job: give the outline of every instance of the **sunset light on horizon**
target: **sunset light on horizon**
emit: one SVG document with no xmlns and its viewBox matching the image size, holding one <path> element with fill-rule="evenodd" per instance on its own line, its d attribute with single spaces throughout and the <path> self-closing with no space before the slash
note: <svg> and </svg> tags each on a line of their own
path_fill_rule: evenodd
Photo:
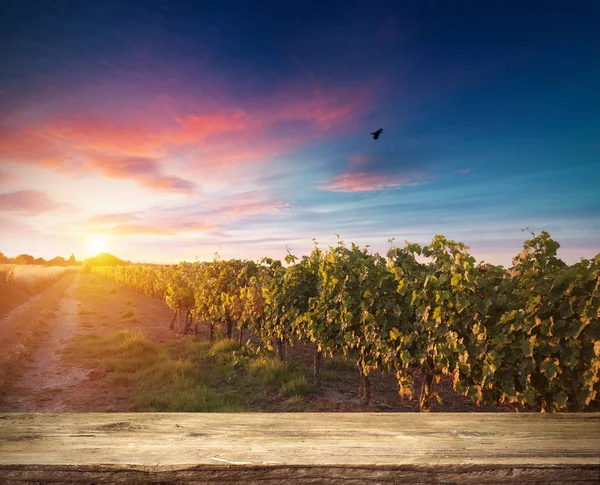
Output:
<svg viewBox="0 0 600 485">
<path fill-rule="evenodd" d="M 311 252 L 315 239 L 321 247 L 336 244 L 338 237 L 385 255 L 391 243 L 402 247 L 405 240 L 426 245 L 437 233 L 466 244 L 474 258 L 509 267 L 531 231 L 546 231 L 562 245 L 557 255 L 568 264 L 600 253 L 600 44 L 597 31 L 600 3 L 591 1 L 534 3 L 441 2 L 177 1 L 7 1 L 0 8 L 3 62 L 0 85 L 0 251 L 11 258 L 24 253 L 45 259 L 74 254 L 78 261 L 105 251 L 132 262 L 158 263 L 235 258 L 284 258 L 288 250 L 299 256 Z M 384 129 L 376 141 L 370 133 Z"/>
</svg>

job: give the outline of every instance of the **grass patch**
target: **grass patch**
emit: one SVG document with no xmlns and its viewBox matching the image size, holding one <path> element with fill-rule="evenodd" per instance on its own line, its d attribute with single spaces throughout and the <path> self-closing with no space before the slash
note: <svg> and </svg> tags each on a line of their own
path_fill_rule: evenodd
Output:
<svg viewBox="0 0 600 485">
<path fill-rule="evenodd" d="M 251 360 L 248 366 L 250 381 L 256 384 L 277 389 L 283 396 L 296 395 L 305 395 L 314 392 L 314 388 L 307 378 L 308 369 L 295 363 L 285 362 L 280 362 L 277 358 L 270 356 L 262 356 Z"/>
<path fill-rule="evenodd" d="M 107 371 L 132 372 L 152 363 L 161 358 L 161 352 L 157 345 L 147 340 L 138 332 L 120 331 L 112 334 L 101 336 L 95 333 L 77 336 L 73 338 L 63 352 L 63 356 L 66 362 L 73 364 L 78 363 L 83 363 L 90 368 L 97 367 Z"/>
<path fill-rule="evenodd" d="M 256 380 L 259 384 L 275 386 L 279 387 L 289 380 L 289 364 L 279 362 L 276 358 L 269 356 L 270 357 L 261 356 L 250 362 L 249 369 L 250 376 Z"/>
<path fill-rule="evenodd" d="M 227 338 L 218 341 L 211 345 L 211 353 L 213 356 L 219 354 L 224 354 L 239 349 L 239 345 L 235 339 L 227 339 Z"/>
<path fill-rule="evenodd" d="M 187 385 L 185 389 L 174 389 L 171 395 L 167 395 L 163 393 L 147 392 L 138 392 L 134 395 L 135 403 L 135 408 L 147 412 L 241 412 L 245 410 L 238 397 L 233 395 L 227 391 L 219 393 L 213 389 L 200 385 L 191 387 Z"/>
<path fill-rule="evenodd" d="M 251 410 L 261 410 L 269 406 L 279 405 L 284 410 L 302 410 L 304 405 L 301 397 L 315 391 L 308 378 L 310 370 L 297 364 L 282 363 L 272 356 L 256 356 L 245 347 L 240 347 L 234 339 L 224 339 L 213 343 L 190 336 L 161 343 L 155 343 L 145 338 L 141 333 L 122 330 L 108 335 L 91 334 L 75 336 L 64 351 L 64 359 L 68 362 L 87 368 L 97 368 L 110 372 L 105 382 L 107 391 L 127 398 L 126 411 L 159 412 L 237 412 Z"/>
<path fill-rule="evenodd" d="M 314 388 L 313 384 L 309 382 L 304 375 L 300 375 L 290 379 L 290 380 L 286 382 L 280 387 L 280 391 L 285 395 L 299 396 L 306 395 L 314 392 Z"/>
</svg>

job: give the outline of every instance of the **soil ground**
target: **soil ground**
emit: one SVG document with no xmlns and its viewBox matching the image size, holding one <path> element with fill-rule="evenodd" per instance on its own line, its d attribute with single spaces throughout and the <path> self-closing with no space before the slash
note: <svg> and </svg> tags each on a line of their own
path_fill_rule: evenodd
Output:
<svg viewBox="0 0 600 485">
<path fill-rule="evenodd" d="M 68 365 L 61 353 L 72 337 L 89 333 L 110 334 L 120 330 L 139 331 L 146 338 L 159 344 L 174 339 L 188 338 L 169 328 L 172 313 L 165 303 L 119 288 L 116 283 L 95 275 L 78 272 L 64 277 L 48 289 L 19 306 L 0 320 L 0 353 L 9 356 L 5 361 L 6 378 L 0 382 L 0 411 L 19 412 L 115 412 L 127 410 L 127 389 L 117 390 L 108 385 L 107 379 L 93 379 L 94 370 L 86 361 Z M 414 412 L 419 410 L 417 396 L 412 399 L 399 398 L 395 376 L 374 372 L 370 374 L 373 398 L 368 406 L 361 406 L 358 399 L 358 372 L 349 363 L 340 365 L 340 359 L 329 361 L 325 359 L 321 389 L 316 393 L 302 396 L 304 403 L 301 410 L 311 412 Z M 443 399 L 443 405 L 435 405 L 434 412 L 486 412 L 513 411 L 509 406 L 498 407 L 487 405 L 478 408 L 468 399 L 453 392 L 451 376 L 443 376 L 436 390 Z M 312 349 L 304 344 L 289 348 L 289 360 L 304 361 L 309 369 L 312 361 Z M 278 396 L 272 396 L 259 411 L 272 412 L 285 410 Z M 201 325 L 199 339 L 208 339 L 208 325 Z M 415 390 L 421 385 L 417 379 Z"/>
</svg>

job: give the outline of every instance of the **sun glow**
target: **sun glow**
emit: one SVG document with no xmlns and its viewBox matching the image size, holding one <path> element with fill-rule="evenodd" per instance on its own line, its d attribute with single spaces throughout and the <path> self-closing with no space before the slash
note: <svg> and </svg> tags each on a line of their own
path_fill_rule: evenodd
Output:
<svg viewBox="0 0 600 485">
<path fill-rule="evenodd" d="M 106 237 L 102 236 L 96 236 L 91 239 L 89 243 L 89 252 L 94 256 L 107 251 L 107 241 Z"/>
</svg>

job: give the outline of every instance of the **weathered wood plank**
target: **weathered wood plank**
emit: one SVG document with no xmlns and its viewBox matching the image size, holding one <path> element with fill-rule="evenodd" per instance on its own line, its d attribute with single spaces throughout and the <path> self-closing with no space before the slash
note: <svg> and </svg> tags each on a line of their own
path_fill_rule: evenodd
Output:
<svg viewBox="0 0 600 485">
<path fill-rule="evenodd" d="M 598 468 L 580 466 L 570 467 L 531 467 L 483 466 L 479 465 L 463 466 L 362 467 L 334 466 L 289 467 L 285 466 L 191 467 L 175 469 L 157 469 L 143 470 L 105 465 L 101 466 L 87 466 L 59 467 L 55 466 L 33 467 L 29 466 L 0 468 L 0 483 L 8 485 L 30 483 L 92 484 L 109 483 L 145 484 L 150 483 L 171 484 L 249 484 L 258 483 L 262 485 L 297 484 L 303 485 L 324 484 L 364 485 L 383 484 L 441 484 L 480 485 L 504 483 L 521 485 L 544 484 L 568 485 L 573 484 L 599 484 Z"/>
<path fill-rule="evenodd" d="M 600 413 L 562 414 L 491 414 L 479 413 L 385 414 L 365 413 L 334 414 L 292 413 L 287 414 L 113 413 L 83 414 L 0 414 L 0 483 L 48 482 L 93 483 L 253 483 L 280 483 L 291 479 L 295 483 L 462 483 L 600 483 Z"/>
</svg>

